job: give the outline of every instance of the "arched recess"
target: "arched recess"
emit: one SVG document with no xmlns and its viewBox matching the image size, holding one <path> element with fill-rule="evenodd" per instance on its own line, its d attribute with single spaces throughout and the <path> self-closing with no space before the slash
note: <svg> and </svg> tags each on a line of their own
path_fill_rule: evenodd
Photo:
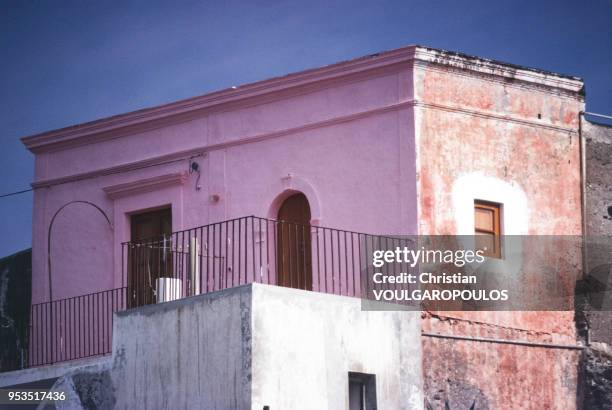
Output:
<svg viewBox="0 0 612 410">
<path fill-rule="evenodd" d="M 274 262 L 269 266 L 267 282 L 276 284 L 304 289 L 312 289 L 316 287 L 312 279 L 312 261 L 311 256 L 315 251 L 311 246 L 316 246 L 316 242 L 310 239 L 315 234 L 312 229 L 307 226 L 317 226 L 321 224 L 322 218 L 322 209 L 318 194 L 312 185 L 305 179 L 295 175 L 289 174 L 271 184 L 265 196 L 266 199 L 259 214 L 275 221 L 269 222 L 266 226 L 266 233 L 262 232 L 268 243 L 273 245 L 268 247 L 269 255 L 269 260 Z M 291 263 L 282 263 L 278 260 L 287 252 L 287 247 L 292 248 L 292 244 L 280 243 L 279 238 L 283 236 L 279 229 L 291 230 L 290 224 L 280 224 L 275 222 L 278 218 L 280 209 L 290 197 L 304 196 L 310 212 L 310 219 L 300 233 L 307 241 L 295 244 L 303 253 L 297 264 L 304 265 L 304 269 L 300 271 L 290 267 Z M 286 237 L 290 232 L 285 232 Z"/>
<path fill-rule="evenodd" d="M 54 275 L 60 273 L 64 276 L 65 285 L 75 289 L 76 293 L 89 293 L 92 289 L 84 289 L 79 292 L 79 286 L 88 284 L 79 284 L 79 280 L 67 280 L 72 276 L 94 271 L 105 270 L 112 272 L 112 236 L 113 226 L 107 214 L 97 205 L 91 202 L 83 200 L 75 200 L 62 205 L 53 215 L 50 221 L 47 236 L 47 261 L 49 293 L 49 301 L 53 301 L 53 283 Z M 63 260 L 65 264 L 64 271 L 60 271 L 54 263 Z M 85 205 L 80 207 L 74 208 L 74 212 L 67 214 L 64 210 L 69 207 L 73 208 L 73 205 Z M 104 233 L 110 234 L 106 239 L 108 243 L 102 243 Z M 61 277 L 58 277 L 60 286 L 64 284 Z M 99 232 L 103 228 L 107 232 Z M 102 281 L 102 277 L 95 280 Z"/>
<path fill-rule="evenodd" d="M 290 174 L 280 179 L 270 187 L 266 197 L 270 199 L 265 203 L 260 215 L 264 215 L 270 219 L 276 219 L 280 208 L 286 199 L 295 194 L 302 193 L 308 201 L 311 216 L 310 225 L 317 226 L 321 224 L 322 218 L 322 208 L 316 191 L 308 181 L 303 178 Z"/>
</svg>

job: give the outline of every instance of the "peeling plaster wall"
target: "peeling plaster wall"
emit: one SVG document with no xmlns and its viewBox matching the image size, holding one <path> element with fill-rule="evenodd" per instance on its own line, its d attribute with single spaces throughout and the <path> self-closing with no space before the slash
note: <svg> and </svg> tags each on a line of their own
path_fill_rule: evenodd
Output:
<svg viewBox="0 0 612 410">
<path fill-rule="evenodd" d="M 425 396 L 433 409 L 469 409 L 474 405 L 474 409 L 569 409 L 577 407 L 576 397 L 579 351 L 532 347 L 436 338 L 425 338 L 423 345 L 423 354 L 426 368 L 424 383 Z M 504 338 L 512 338 L 520 335 L 508 330 L 497 334 Z M 476 326 L 472 332 L 479 335 L 480 329 Z"/>
<path fill-rule="evenodd" d="M 504 233 L 536 235 L 581 235 L 580 164 L 578 130 L 578 113 L 583 107 L 582 97 L 578 93 L 499 76 L 492 71 L 469 68 L 480 63 L 457 59 L 450 67 L 443 54 L 437 63 L 422 63 L 415 66 L 415 112 L 419 234 L 473 234 L 473 200 L 480 199 L 502 203 L 510 211 L 503 216 Z M 476 400 L 477 408 L 576 408 L 578 353 L 573 351 L 423 337 L 425 397 L 434 408 L 443 408 L 447 398 L 452 408 L 469 408 Z M 573 312 L 440 312 L 424 316 L 423 329 L 428 332 L 462 336 L 536 341 L 571 345 L 576 343 Z M 558 279 L 564 288 L 573 289 L 575 281 L 580 274 L 580 260 L 571 260 Z"/>
</svg>

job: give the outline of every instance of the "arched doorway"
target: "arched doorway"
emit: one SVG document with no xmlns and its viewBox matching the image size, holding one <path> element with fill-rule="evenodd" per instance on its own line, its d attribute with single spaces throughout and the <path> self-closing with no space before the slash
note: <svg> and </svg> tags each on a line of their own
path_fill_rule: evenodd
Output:
<svg viewBox="0 0 612 410">
<path fill-rule="evenodd" d="M 277 279 L 278 285 L 288 287 L 308 290 L 312 290 L 312 274 L 311 241 L 310 223 L 311 215 L 309 203 L 305 195 L 301 193 L 296 193 L 285 199 L 279 209 L 277 217 L 278 221 L 277 228 Z"/>
</svg>

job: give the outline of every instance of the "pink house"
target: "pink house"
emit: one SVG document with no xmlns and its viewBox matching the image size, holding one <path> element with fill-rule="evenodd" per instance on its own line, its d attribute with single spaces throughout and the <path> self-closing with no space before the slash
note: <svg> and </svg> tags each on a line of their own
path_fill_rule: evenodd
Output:
<svg viewBox="0 0 612 410">
<path fill-rule="evenodd" d="M 360 249 L 368 246 L 369 235 L 581 235 L 580 144 L 577 116 L 584 107 L 581 79 L 418 46 L 411 46 L 361 58 L 24 138 L 23 142 L 35 155 L 32 304 L 109 290 L 96 302 L 115 310 L 254 281 L 351 296 L 361 296 L 360 269 L 364 267 Z M 526 371 L 516 383 L 506 383 L 526 356 L 535 363 L 543 351 L 575 376 L 579 356 L 571 349 L 555 350 L 551 342 L 574 344 L 573 312 L 458 312 L 455 316 L 428 312 L 423 315 L 424 384 L 426 397 L 434 397 L 443 380 L 466 376 L 456 384 L 476 385 L 493 408 L 520 406 L 527 393 L 553 408 L 560 403 L 575 401 L 577 382 L 557 377 L 558 367 L 541 365 L 549 383 L 534 390 L 537 373 Z M 457 336 L 478 344 L 483 334 L 493 339 L 530 337 L 542 350 L 496 344 L 488 350 L 454 341 Z M 493 348 L 504 361 L 503 370 L 478 355 Z M 448 356 L 470 368 L 458 376 L 447 365 Z M 153 292 L 137 293 L 135 284 L 147 282 Z M 493 254 L 502 270 L 504 248 L 500 246 Z M 570 285 L 579 272 L 569 272 L 559 280 Z M 63 308 L 70 313 L 79 298 L 69 301 Z M 448 335 L 448 340 L 427 338 L 433 333 Z M 478 225 L 490 216 L 490 228 Z M 177 281 L 156 281 L 170 275 Z"/>
<path fill-rule="evenodd" d="M 416 194 L 412 66 L 416 48 L 410 47 L 230 89 L 162 106 L 117 116 L 25 138 L 24 143 L 36 156 L 33 235 L 33 303 L 76 296 L 122 286 L 122 243 L 131 239 L 131 223 L 136 215 L 153 210 L 169 209 L 168 229 L 176 231 L 250 215 L 276 219 L 284 201 L 294 193 L 303 193 L 310 209 L 310 224 L 371 233 L 416 234 Z M 52 291 L 49 287 L 49 249 L 50 257 Z M 192 172 L 191 163 L 197 164 L 198 172 Z M 71 201 L 87 201 L 94 205 L 77 203 Z M 53 228 L 48 229 L 55 214 Z"/>
</svg>

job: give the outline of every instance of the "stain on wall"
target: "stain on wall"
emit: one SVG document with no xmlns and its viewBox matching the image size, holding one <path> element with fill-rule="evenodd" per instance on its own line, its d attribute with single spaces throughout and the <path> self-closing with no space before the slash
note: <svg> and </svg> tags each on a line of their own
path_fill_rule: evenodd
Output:
<svg viewBox="0 0 612 410">
<path fill-rule="evenodd" d="M 533 347 L 471 341 L 463 341 L 424 337 L 423 342 L 424 366 L 424 393 L 432 409 L 499 409 L 567 409 L 576 407 L 575 401 L 578 370 L 576 364 L 580 355 L 579 351 Z M 510 331 L 500 330 L 499 337 L 509 337 Z"/>
<path fill-rule="evenodd" d="M 526 204 L 522 215 L 515 215 L 525 227 L 524 235 L 581 235 L 580 149 L 578 135 L 578 114 L 584 105 L 580 90 L 546 84 L 534 77 L 524 82 L 532 73 L 508 70 L 505 75 L 498 75 L 494 68 L 482 70 L 475 59 L 440 54 L 431 64 L 421 64 L 415 68 L 416 127 L 417 171 L 419 230 L 421 234 L 458 234 L 462 225 L 453 196 L 453 185 L 467 175 L 479 175 L 488 180 L 495 180 L 523 192 Z M 425 405 L 434 409 L 505 408 L 556 408 L 571 409 L 577 407 L 579 350 L 423 336 Z M 482 338 L 554 344 L 576 345 L 574 311 L 550 312 L 427 312 L 423 319 L 423 330 L 427 333 L 474 338 Z M 581 272 L 580 251 L 558 277 L 559 284 L 571 292 Z M 503 220 L 503 226 L 512 227 L 514 220 Z M 496 200 L 492 197 L 476 199 Z"/>
</svg>

